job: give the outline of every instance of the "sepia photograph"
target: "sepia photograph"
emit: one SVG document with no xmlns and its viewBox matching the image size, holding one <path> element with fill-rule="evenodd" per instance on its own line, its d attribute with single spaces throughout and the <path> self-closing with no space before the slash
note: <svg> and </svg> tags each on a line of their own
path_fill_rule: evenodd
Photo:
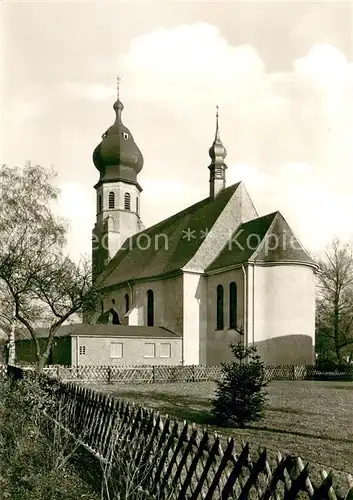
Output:
<svg viewBox="0 0 353 500">
<path fill-rule="evenodd" d="M 352 1 L 123 0 L 0 0 L 0 500 L 218 500 L 222 499 L 281 500 L 353 500 L 353 5 Z"/>
</svg>

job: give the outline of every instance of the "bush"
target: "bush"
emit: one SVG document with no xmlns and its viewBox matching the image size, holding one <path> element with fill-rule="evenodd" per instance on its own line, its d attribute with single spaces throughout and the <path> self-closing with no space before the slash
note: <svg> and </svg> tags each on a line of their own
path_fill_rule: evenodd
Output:
<svg viewBox="0 0 353 500">
<path fill-rule="evenodd" d="M 100 497 L 75 472 L 69 460 L 73 451 L 58 434 L 58 429 L 53 430 L 52 425 L 43 415 L 43 410 L 49 413 L 55 411 L 55 403 L 44 387 L 46 380 L 29 376 L 21 380 L 5 380 L 0 386 L 0 489 L 3 499 L 20 500 L 58 500 L 97 499 Z"/>
<path fill-rule="evenodd" d="M 241 340 L 236 344 L 230 344 L 230 348 L 235 359 L 235 361 L 227 363 L 222 363 L 221 380 L 217 382 L 216 396 L 213 402 L 212 414 L 214 415 L 217 424 L 225 426 L 238 427 L 244 427 L 249 423 L 260 420 L 263 416 L 264 408 L 267 397 L 267 392 L 263 390 L 268 384 L 265 375 L 265 369 L 264 364 L 258 354 L 255 346 L 245 347 Z"/>
</svg>

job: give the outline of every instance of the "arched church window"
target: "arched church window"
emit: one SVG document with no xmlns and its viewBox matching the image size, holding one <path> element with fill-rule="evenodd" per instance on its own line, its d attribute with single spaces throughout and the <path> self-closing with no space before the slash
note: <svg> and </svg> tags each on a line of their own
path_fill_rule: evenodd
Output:
<svg viewBox="0 0 353 500">
<path fill-rule="evenodd" d="M 147 292 L 147 326 L 154 326 L 154 294 L 153 290 L 149 289 Z"/>
<path fill-rule="evenodd" d="M 109 205 L 108 203 L 109 209 L 114 209 L 115 207 L 115 193 L 113 192 L 109 192 L 109 199 L 108 197 Z"/>
<path fill-rule="evenodd" d="M 112 324 L 117 325 L 121 325 L 120 319 L 119 318 L 119 314 L 114 310 L 112 310 L 111 313 L 111 320 Z"/>
<path fill-rule="evenodd" d="M 140 198 L 136 197 L 136 212 L 138 216 L 139 214 L 139 199 Z"/>
<path fill-rule="evenodd" d="M 217 317 L 216 319 L 217 329 L 223 329 L 224 327 L 224 293 L 223 286 L 218 284 L 217 289 Z"/>
<path fill-rule="evenodd" d="M 232 329 L 236 329 L 237 327 L 237 286 L 235 282 L 231 282 L 229 286 L 229 328 Z"/>
<path fill-rule="evenodd" d="M 102 210 L 102 197 L 99 193 L 98 198 L 98 212 L 101 212 Z"/>
<path fill-rule="evenodd" d="M 125 299 L 125 313 L 129 313 L 128 312 L 130 308 L 130 300 L 129 300 L 130 298 L 128 293 L 126 293 L 124 297 Z"/>
<path fill-rule="evenodd" d="M 130 193 L 125 193 L 124 198 L 124 204 L 125 210 L 131 210 L 131 197 Z"/>
<path fill-rule="evenodd" d="M 129 136 L 128 137 L 128 133 L 124 132 L 122 134 L 124 139 L 127 140 Z"/>
</svg>

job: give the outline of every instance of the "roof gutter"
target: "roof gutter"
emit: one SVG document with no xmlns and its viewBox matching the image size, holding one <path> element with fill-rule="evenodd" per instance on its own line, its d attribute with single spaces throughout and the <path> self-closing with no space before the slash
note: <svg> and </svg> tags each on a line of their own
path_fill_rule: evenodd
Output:
<svg viewBox="0 0 353 500">
<path fill-rule="evenodd" d="M 101 286 L 97 285 L 97 288 L 102 292 L 106 292 L 112 290 L 117 290 L 123 288 L 129 283 L 127 282 L 135 284 L 138 283 L 142 283 L 152 281 L 157 281 L 170 278 L 184 274 L 181 269 L 177 269 L 177 270 L 160 275 L 141 278 L 135 278 L 128 280 L 123 281 L 116 284 Z"/>
<path fill-rule="evenodd" d="M 280 261 L 264 261 L 256 260 L 256 265 L 259 266 L 265 267 L 285 265 L 296 265 L 308 267 L 312 268 L 316 272 L 318 268 L 317 264 L 303 261 L 286 260 Z M 239 264 L 235 264 L 225 267 L 214 270 L 204 272 L 205 276 L 213 275 L 222 273 L 231 270 L 238 269 L 243 266 L 243 262 Z M 250 264 L 255 264 L 255 261 L 252 259 L 250 259 L 246 262 Z"/>
</svg>

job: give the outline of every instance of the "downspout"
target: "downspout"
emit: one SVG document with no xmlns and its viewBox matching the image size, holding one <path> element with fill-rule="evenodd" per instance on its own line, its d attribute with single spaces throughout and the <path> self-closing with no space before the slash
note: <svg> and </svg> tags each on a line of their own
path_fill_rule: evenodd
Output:
<svg viewBox="0 0 353 500">
<path fill-rule="evenodd" d="M 241 265 L 243 273 L 243 321 L 244 327 L 245 347 L 249 346 L 248 345 L 248 334 L 247 313 L 247 277 L 245 269 L 243 263 L 241 263 Z"/>
<path fill-rule="evenodd" d="M 129 288 L 131 299 L 131 304 L 129 305 L 129 309 L 128 313 L 131 310 L 134 305 L 133 295 L 133 291 L 129 281 L 127 281 L 127 284 Z M 128 315 L 127 320 L 127 324 L 130 325 L 130 319 Z M 125 319 L 126 319 L 125 317 L 127 313 L 125 313 L 124 318 Z"/>
<path fill-rule="evenodd" d="M 131 307 L 132 307 L 134 302 L 133 299 L 133 291 L 129 281 L 127 281 L 127 284 L 129 288 L 131 296 Z"/>
<path fill-rule="evenodd" d="M 79 364 L 79 349 L 80 345 L 79 341 L 79 337 L 77 334 L 76 339 L 76 365 L 78 368 Z"/>
<path fill-rule="evenodd" d="M 254 302 L 255 294 L 255 281 L 254 277 L 255 269 L 254 263 L 252 267 L 253 269 L 253 273 L 252 294 L 252 343 L 253 347 L 255 343 L 254 337 L 255 339 L 254 331 L 255 333 L 254 323 L 254 319 L 255 317 L 254 312 L 254 308 L 255 300 Z"/>
</svg>

